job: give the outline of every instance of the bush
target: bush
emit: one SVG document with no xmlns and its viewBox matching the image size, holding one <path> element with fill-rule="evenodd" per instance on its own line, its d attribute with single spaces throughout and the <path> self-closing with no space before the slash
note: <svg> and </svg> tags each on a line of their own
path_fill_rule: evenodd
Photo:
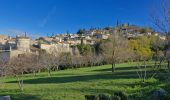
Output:
<svg viewBox="0 0 170 100">
<path fill-rule="evenodd" d="M 99 95 L 99 100 L 111 100 L 110 95 L 104 94 L 99 94 L 98 97 Z"/>
<path fill-rule="evenodd" d="M 167 93 L 164 89 L 160 89 L 158 90 L 153 90 L 150 95 L 150 100 L 167 100 Z"/>
<path fill-rule="evenodd" d="M 121 98 L 119 96 L 113 95 L 111 96 L 111 100 L 121 100 Z"/>
<path fill-rule="evenodd" d="M 124 92 L 116 92 L 111 96 L 107 94 L 91 95 L 87 95 L 85 96 L 86 100 L 128 100 L 128 95 Z"/>
<path fill-rule="evenodd" d="M 104 94 L 100 94 L 98 95 L 87 95 L 85 96 L 86 100 L 111 100 L 110 95 Z"/>
<path fill-rule="evenodd" d="M 128 100 L 128 96 L 127 93 L 123 92 L 117 92 L 113 94 L 112 96 L 113 98 L 113 95 L 118 96 L 116 97 L 120 97 L 120 99 L 121 100 Z M 115 100 L 119 100 L 119 99 L 115 99 Z M 112 100 L 113 100 L 113 99 L 112 98 Z"/>
<path fill-rule="evenodd" d="M 95 95 L 85 95 L 85 99 L 88 100 L 99 100 L 99 97 Z"/>
</svg>

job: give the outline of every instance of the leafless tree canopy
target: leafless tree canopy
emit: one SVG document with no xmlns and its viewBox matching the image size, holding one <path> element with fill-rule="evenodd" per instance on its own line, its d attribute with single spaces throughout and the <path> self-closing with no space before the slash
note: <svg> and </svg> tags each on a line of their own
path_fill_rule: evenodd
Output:
<svg viewBox="0 0 170 100">
<path fill-rule="evenodd" d="M 167 43 L 166 52 L 166 56 L 169 56 L 168 51 L 169 53 L 170 47 L 170 0 L 159 0 L 159 4 L 158 5 L 154 7 L 154 11 L 153 9 L 151 13 L 151 18 L 153 22 L 157 27 L 158 31 L 159 30 L 166 35 L 166 45 Z"/>
<path fill-rule="evenodd" d="M 170 31 L 170 0 L 159 0 L 159 5 L 155 6 L 152 11 L 151 14 L 151 18 L 153 22 L 159 29 L 161 31 L 166 34 L 168 34 Z"/>
<path fill-rule="evenodd" d="M 164 57 L 167 61 L 168 63 L 167 67 L 168 65 L 168 72 L 170 72 L 169 70 L 170 68 L 170 52 L 169 54 L 170 50 L 170 0 L 159 0 L 159 5 L 155 7 L 156 8 L 152 11 L 151 16 L 152 20 L 159 30 L 166 35 L 166 45 Z M 161 60 L 160 62 L 162 62 Z"/>
<path fill-rule="evenodd" d="M 103 55 L 106 57 L 110 64 L 111 62 L 112 66 L 112 70 L 113 72 L 115 70 L 115 66 L 116 62 L 120 62 L 128 59 L 129 57 L 130 52 L 129 52 L 127 39 L 120 33 L 118 32 L 116 32 L 112 34 L 112 36 L 108 42 L 102 44 L 101 47 L 103 51 Z"/>
</svg>

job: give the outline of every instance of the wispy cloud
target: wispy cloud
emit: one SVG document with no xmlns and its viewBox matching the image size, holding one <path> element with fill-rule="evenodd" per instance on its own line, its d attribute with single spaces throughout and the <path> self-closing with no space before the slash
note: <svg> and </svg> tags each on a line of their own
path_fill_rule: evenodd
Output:
<svg viewBox="0 0 170 100">
<path fill-rule="evenodd" d="M 17 35 L 24 36 L 25 32 L 17 29 L 8 29 L 7 32 L 11 35 Z"/>
<path fill-rule="evenodd" d="M 54 6 L 47 14 L 44 18 L 39 25 L 39 27 L 43 28 L 48 22 L 53 15 L 55 14 L 56 10 L 56 6 Z"/>
</svg>

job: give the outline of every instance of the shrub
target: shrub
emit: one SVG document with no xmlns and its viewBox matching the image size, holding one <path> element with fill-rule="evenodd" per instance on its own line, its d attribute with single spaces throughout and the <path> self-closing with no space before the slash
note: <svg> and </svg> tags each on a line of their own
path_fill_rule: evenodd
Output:
<svg viewBox="0 0 170 100">
<path fill-rule="evenodd" d="M 85 99 L 88 100 L 99 100 L 99 97 L 96 95 L 85 95 Z"/>
<path fill-rule="evenodd" d="M 128 100 L 128 96 L 127 93 L 123 92 L 115 92 L 113 95 L 117 96 L 121 98 L 120 100 Z M 118 98 L 118 100 L 119 100 L 119 99 Z"/>
<path fill-rule="evenodd" d="M 150 100 L 167 100 L 167 93 L 164 89 L 160 89 L 158 90 L 153 90 L 150 95 Z"/>
<path fill-rule="evenodd" d="M 98 95 L 87 95 L 85 96 L 86 100 L 111 100 L 110 95 L 104 94 L 100 94 Z"/>
<path fill-rule="evenodd" d="M 111 96 L 111 100 L 121 100 L 121 98 L 119 96 L 113 95 Z"/>
<path fill-rule="evenodd" d="M 111 96 L 107 94 L 91 95 L 87 95 L 85 96 L 86 100 L 128 100 L 128 95 L 124 92 L 116 92 Z"/>
<path fill-rule="evenodd" d="M 98 97 L 99 95 L 99 100 L 111 100 L 110 95 L 104 94 L 99 94 Z"/>
</svg>

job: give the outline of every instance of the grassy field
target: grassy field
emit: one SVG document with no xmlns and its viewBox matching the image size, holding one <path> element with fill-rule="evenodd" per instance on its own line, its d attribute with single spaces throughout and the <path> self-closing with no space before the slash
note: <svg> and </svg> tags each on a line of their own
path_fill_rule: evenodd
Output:
<svg viewBox="0 0 170 100">
<path fill-rule="evenodd" d="M 121 64 L 117 65 L 117 68 L 115 73 L 111 73 L 111 65 L 108 65 L 96 67 L 83 68 L 77 69 L 72 69 L 61 71 L 54 72 L 52 73 L 52 77 L 47 77 L 47 73 L 43 73 L 39 74 L 35 77 L 32 76 L 34 75 L 25 75 L 24 80 L 24 91 L 22 92 L 18 89 L 18 85 L 16 82 L 15 78 L 10 78 L 10 77 L 5 79 L 5 86 L 1 84 L 0 89 L 0 95 L 10 95 L 12 98 L 12 100 L 85 100 L 84 96 L 90 94 L 98 94 L 102 93 L 111 94 L 116 91 L 122 91 L 126 92 L 129 96 L 130 100 L 147 100 L 150 91 L 151 91 L 158 88 L 162 88 L 168 91 L 169 91 L 169 86 L 167 86 L 167 83 L 165 79 L 167 75 L 164 70 L 161 70 L 159 74 L 156 78 L 152 79 L 148 79 L 145 83 L 142 83 L 138 77 L 136 72 L 137 68 L 136 69 L 135 64 L 125 63 L 127 64 Z M 0 81 L 3 81 L 2 77 Z"/>
</svg>

